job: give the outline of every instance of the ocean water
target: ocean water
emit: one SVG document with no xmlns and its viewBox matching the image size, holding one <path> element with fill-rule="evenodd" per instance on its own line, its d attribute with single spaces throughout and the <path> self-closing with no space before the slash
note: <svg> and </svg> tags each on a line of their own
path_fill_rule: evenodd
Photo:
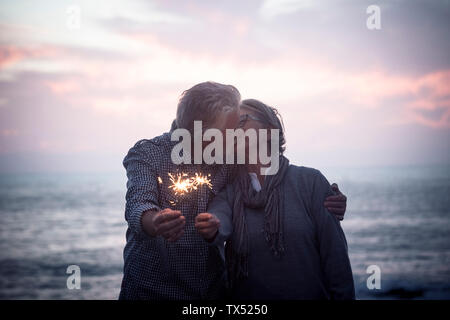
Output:
<svg viewBox="0 0 450 320">
<path fill-rule="evenodd" d="M 119 293 L 123 266 L 122 252 L 125 242 L 126 224 L 124 220 L 125 174 L 121 172 L 108 174 L 64 174 L 60 173 L 44 174 L 9 174 L 0 176 L 0 299 L 117 299 Z M 358 299 L 450 299 L 450 166 L 431 167 L 374 168 L 369 169 L 341 168 L 321 169 L 330 182 L 337 182 L 349 199 L 346 217 L 342 224 L 347 237 Z M 68 290 L 66 283 L 68 275 L 65 271 L 69 265 L 78 265 L 81 270 L 81 290 Z M 377 265 L 381 271 L 381 288 L 369 290 L 366 284 L 367 277 L 366 268 L 371 265 Z"/>
</svg>

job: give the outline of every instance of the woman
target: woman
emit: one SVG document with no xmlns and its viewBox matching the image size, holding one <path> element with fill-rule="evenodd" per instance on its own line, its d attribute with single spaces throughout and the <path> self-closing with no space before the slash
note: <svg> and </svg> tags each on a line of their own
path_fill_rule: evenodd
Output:
<svg viewBox="0 0 450 320">
<path fill-rule="evenodd" d="M 198 214 L 196 221 L 196 226 L 202 236 L 214 245 L 222 247 L 226 241 L 225 255 L 232 298 L 239 299 L 354 299 L 354 285 L 345 236 L 337 218 L 326 209 L 323 203 L 325 198 L 333 193 L 327 180 L 318 170 L 289 164 L 289 160 L 283 156 L 285 142 L 282 123 L 276 110 L 256 100 L 251 99 L 242 101 L 240 126 L 244 129 L 280 129 L 280 161 L 278 173 L 271 176 L 260 176 L 261 164 L 242 166 L 234 183 L 225 187 L 220 194 L 215 197 L 208 207 L 208 213 Z"/>
</svg>

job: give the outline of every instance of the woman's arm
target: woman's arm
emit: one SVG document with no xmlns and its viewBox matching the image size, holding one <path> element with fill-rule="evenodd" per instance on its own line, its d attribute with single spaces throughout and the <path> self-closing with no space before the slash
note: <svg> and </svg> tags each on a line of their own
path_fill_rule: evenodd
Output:
<svg viewBox="0 0 450 320">
<path fill-rule="evenodd" d="M 338 220 L 335 215 L 329 213 L 328 209 L 323 205 L 324 199 L 332 193 L 330 185 L 326 178 L 318 171 L 314 181 L 312 200 L 312 204 L 313 216 L 315 220 L 317 240 L 318 240 L 322 269 L 324 273 L 329 291 L 332 299 L 354 299 L 355 295 L 353 277 L 349 259 L 346 238 Z"/>
<path fill-rule="evenodd" d="M 232 209 L 229 203 L 228 197 L 227 195 L 229 186 L 225 186 L 220 193 L 215 196 L 208 206 L 208 213 L 201 213 L 196 218 L 196 227 L 200 234 L 208 241 L 212 244 L 223 246 L 224 242 L 231 236 L 233 227 L 232 226 Z"/>
</svg>

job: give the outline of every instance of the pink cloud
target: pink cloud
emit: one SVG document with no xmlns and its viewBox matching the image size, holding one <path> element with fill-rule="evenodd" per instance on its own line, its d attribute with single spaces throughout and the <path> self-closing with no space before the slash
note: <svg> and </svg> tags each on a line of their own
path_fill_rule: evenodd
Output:
<svg viewBox="0 0 450 320">
<path fill-rule="evenodd" d="M 21 60 L 22 60 L 25 55 L 25 52 L 14 46 L 2 46 L 4 47 L 0 47 L 0 68 L 3 68 L 11 65 Z"/>
<path fill-rule="evenodd" d="M 407 104 L 408 111 L 412 113 L 412 118 L 417 122 L 421 124 L 435 128 L 450 128 L 450 70 L 446 70 L 428 74 L 418 79 L 415 84 L 415 89 L 413 97 L 413 101 Z M 425 111 L 441 111 L 441 115 L 436 119 L 428 118 Z"/>
<path fill-rule="evenodd" d="M 431 90 L 431 95 L 437 97 L 441 97 L 445 96 L 450 97 L 450 70 L 444 70 L 428 74 L 422 77 L 417 81 L 417 85 L 418 89 L 427 89 Z"/>
<path fill-rule="evenodd" d="M 59 95 L 64 95 L 64 94 L 76 92 L 80 90 L 80 85 L 79 80 L 69 79 L 61 79 L 63 80 L 55 81 L 46 81 L 46 85 L 50 88 L 53 93 Z"/>
<path fill-rule="evenodd" d="M 11 66 L 20 62 L 27 59 L 38 58 L 48 58 L 57 56 L 58 52 L 58 47 L 52 46 L 20 47 L 22 46 L 8 45 L 0 46 L 0 69 L 3 69 L 7 67 Z"/>
<path fill-rule="evenodd" d="M 419 76 L 404 76 L 392 75 L 379 71 L 372 72 L 358 75 L 345 77 L 342 85 L 347 93 L 356 104 L 373 108 L 378 108 L 384 106 L 383 102 L 387 99 L 398 98 L 403 100 L 401 107 L 406 115 L 405 119 L 398 113 L 399 121 L 389 121 L 393 123 L 411 122 L 435 128 L 450 127 L 450 121 L 448 115 L 450 111 L 450 70 L 442 70 Z M 443 108 L 440 118 L 436 119 L 429 118 L 424 111 L 435 111 Z"/>
<path fill-rule="evenodd" d="M 1 130 L 1 135 L 5 137 L 9 137 L 16 136 L 20 133 L 19 132 L 17 129 L 10 129 L 6 128 Z"/>
</svg>

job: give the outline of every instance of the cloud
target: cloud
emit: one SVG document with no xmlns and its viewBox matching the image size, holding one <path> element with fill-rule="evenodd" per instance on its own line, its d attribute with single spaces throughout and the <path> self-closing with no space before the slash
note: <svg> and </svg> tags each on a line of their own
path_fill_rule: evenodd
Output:
<svg viewBox="0 0 450 320">
<path fill-rule="evenodd" d="M 419 76 L 406 76 L 390 75 L 380 72 L 376 72 L 360 75 L 350 79 L 351 86 L 354 88 L 353 95 L 348 91 L 349 96 L 353 98 L 356 103 L 360 103 L 362 106 L 375 107 L 383 106 L 383 100 L 399 97 L 403 99 L 398 101 L 401 107 L 402 112 L 398 114 L 395 120 L 390 119 L 388 123 L 415 123 L 436 128 L 450 128 L 450 121 L 449 117 L 450 109 L 450 70 L 442 70 Z"/>
<path fill-rule="evenodd" d="M 46 83 L 54 94 L 64 95 L 64 94 L 76 92 L 80 90 L 80 86 L 79 82 L 74 80 L 68 79 L 69 80 L 55 81 L 47 81 Z"/>
<path fill-rule="evenodd" d="M 19 132 L 17 132 L 19 131 L 15 129 L 11 129 L 5 128 L 7 129 L 2 129 L 1 131 L 1 135 L 5 137 L 17 136 Z"/>
<path fill-rule="evenodd" d="M 20 50 L 17 49 L 13 46 L 6 46 L 8 47 L 4 47 L 0 48 L 0 68 L 3 68 L 23 59 L 24 54 L 25 53 Z"/>
<path fill-rule="evenodd" d="M 383 158 L 406 160 L 415 153 L 408 149 L 408 157 L 392 152 L 409 143 L 411 137 L 421 142 L 417 149 L 423 150 L 427 143 L 440 144 L 449 128 L 450 66 L 444 63 L 431 64 L 438 50 L 441 58 L 445 56 L 441 46 L 427 38 L 428 33 L 421 33 L 417 42 L 410 39 L 407 26 L 389 29 L 389 23 L 382 23 L 386 33 L 369 33 L 364 27 L 364 10 L 354 6 L 326 14 L 306 2 L 264 2 L 269 20 L 261 19 L 256 2 L 244 2 L 238 11 L 233 3 L 225 2 L 221 8 L 211 4 L 185 2 L 178 4 L 164 2 L 148 7 L 143 2 L 138 9 L 112 3 L 113 9 L 103 11 L 104 5 L 82 3 L 83 21 L 82 30 L 78 33 L 36 25 L 34 29 L 16 27 L 22 40 L 9 37 L 0 42 L 0 153 L 28 152 L 61 153 L 92 152 L 125 152 L 137 139 L 153 137 L 168 129 L 175 113 L 178 98 L 181 92 L 199 82 L 210 80 L 236 85 L 244 98 L 255 98 L 278 107 L 286 122 L 290 149 L 298 160 L 306 153 L 319 154 L 325 150 L 335 150 L 330 161 L 354 158 L 356 162 Z M 390 51 L 392 42 L 399 43 L 400 50 Z M 147 14 L 146 10 L 162 13 L 158 18 Z M 412 66 L 394 67 L 409 59 Z M 358 153 L 363 149 L 367 158 L 359 160 Z M 433 23 L 426 30 L 441 30 Z M 426 43 L 427 47 L 420 51 L 412 50 Z M 443 149 L 436 147 L 435 154 L 441 154 Z M 176 21 L 176 17 L 185 17 L 185 21 Z M 307 20 L 299 20 L 295 12 Z M 282 14 L 284 19 L 272 19 Z M 361 30 L 358 24 L 362 14 Z M 424 131 L 425 137 L 418 139 Z"/>
<path fill-rule="evenodd" d="M 121 1 L 115 1 L 107 0 L 102 3 L 97 3 L 93 7 L 89 2 L 91 1 L 84 1 L 81 3 L 81 7 L 96 8 L 104 8 L 101 10 L 95 10 L 96 12 L 95 18 L 104 19 L 114 19 L 120 24 L 120 20 L 127 21 L 131 20 L 140 23 L 159 23 L 181 25 L 189 23 L 193 21 L 184 15 L 162 9 L 153 2 L 147 1 L 129 1 L 125 7 Z"/>
<path fill-rule="evenodd" d="M 13 45 L 4 45 L 0 47 L 0 70 L 17 64 L 25 60 L 54 57 L 57 53 L 57 48 L 53 46 L 43 46 L 25 47 Z"/>
<path fill-rule="evenodd" d="M 261 15 L 264 19 L 271 19 L 278 16 L 293 13 L 301 10 L 308 9 L 314 6 L 316 2 L 312 0 L 264 0 L 259 11 Z"/>
</svg>

